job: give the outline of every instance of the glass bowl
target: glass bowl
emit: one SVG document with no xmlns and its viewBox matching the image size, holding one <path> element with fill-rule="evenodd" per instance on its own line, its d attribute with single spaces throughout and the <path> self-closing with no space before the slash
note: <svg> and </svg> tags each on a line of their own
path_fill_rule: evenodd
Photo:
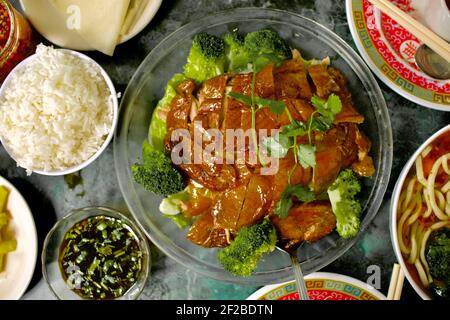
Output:
<svg viewBox="0 0 450 320">
<path fill-rule="evenodd" d="M 56 223 L 54 227 L 49 232 L 45 240 L 41 259 L 43 276 L 52 292 L 58 299 L 65 300 L 80 300 L 84 299 L 70 289 L 62 275 L 59 263 L 60 248 L 66 233 L 77 223 L 90 217 L 99 216 L 111 217 L 121 221 L 125 224 L 129 226 L 137 238 L 140 249 L 143 255 L 142 269 L 136 282 L 124 295 L 115 300 L 136 300 L 143 290 L 149 276 L 149 272 L 151 264 L 151 259 L 149 245 L 145 236 L 135 224 L 123 214 L 111 209 L 102 207 L 86 207 L 88 208 L 77 209 L 73 210 L 65 217 Z"/>
<path fill-rule="evenodd" d="M 224 270 L 217 259 L 217 249 L 207 249 L 193 244 L 185 238 L 186 231 L 180 231 L 175 224 L 161 214 L 158 208 L 162 198 L 146 191 L 133 181 L 130 166 L 140 159 L 142 143 L 148 134 L 148 128 L 152 113 L 157 102 L 163 95 L 165 85 L 174 74 L 182 71 L 194 35 L 201 31 L 218 35 L 222 35 L 237 28 L 244 33 L 267 27 L 277 30 L 293 47 L 298 48 L 306 59 L 330 56 L 333 65 L 341 69 L 348 79 L 355 104 L 360 112 L 366 117 L 366 121 L 362 127 L 373 143 L 371 154 L 374 159 L 376 173 L 372 179 L 364 179 L 361 200 L 363 204 L 363 218 L 360 235 L 362 234 L 376 214 L 382 201 L 389 179 L 392 161 L 392 132 L 387 108 L 381 91 L 375 79 L 363 61 L 344 41 L 331 31 L 311 20 L 296 14 L 277 10 L 253 8 L 240 8 L 213 14 L 186 25 L 163 40 L 144 60 L 129 83 L 121 102 L 120 119 L 114 142 L 114 150 L 115 164 L 121 190 L 129 208 L 149 238 L 167 255 L 188 268 L 207 276 L 223 281 L 253 285 L 262 285 L 286 281 L 293 278 L 290 256 L 280 250 L 276 250 L 261 261 L 254 275 L 246 278 L 235 277 Z M 340 256 L 354 244 L 356 239 L 344 240 L 335 232 L 315 243 L 304 243 L 298 253 L 305 274 L 311 273 L 327 265 Z"/>
</svg>

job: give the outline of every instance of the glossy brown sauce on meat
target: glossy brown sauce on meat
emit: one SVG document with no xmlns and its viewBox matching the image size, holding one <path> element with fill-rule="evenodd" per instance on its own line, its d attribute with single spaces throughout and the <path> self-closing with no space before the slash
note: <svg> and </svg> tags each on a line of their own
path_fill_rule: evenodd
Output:
<svg viewBox="0 0 450 320">
<path fill-rule="evenodd" d="M 312 137 L 316 146 L 316 169 L 295 166 L 295 160 L 291 150 L 279 163 L 279 170 L 273 175 L 260 175 L 261 163 L 248 163 L 220 164 L 205 160 L 200 164 L 182 164 L 178 166 L 189 178 L 192 186 L 191 191 L 196 189 L 195 185 L 209 191 L 207 196 L 199 192 L 194 192 L 189 200 L 183 206 L 185 215 L 197 217 L 187 236 L 193 243 L 207 247 L 226 247 L 241 227 L 255 224 L 268 215 L 279 233 L 279 238 L 287 247 L 296 245 L 303 241 L 315 241 L 325 236 L 335 228 L 336 223 L 329 201 L 317 201 L 307 204 L 297 203 L 290 209 L 288 218 L 282 219 L 272 214 L 273 208 L 288 184 L 288 172 L 295 167 L 290 177 L 290 183 L 307 185 L 318 195 L 327 190 L 342 169 L 350 167 L 361 176 L 368 177 L 374 174 L 373 162 L 369 154 L 371 143 L 358 127 L 365 119 L 354 107 L 345 76 L 337 69 L 320 64 L 307 67 L 299 53 L 294 51 L 293 58 L 277 67 L 269 65 L 256 75 L 255 94 L 259 97 L 284 101 L 294 119 L 304 122 L 308 120 L 315 110 L 310 101 L 313 94 L 325 99 L 332 93 L 339 95 L 343 106 L 342 110 L 336 117 L 333 128 L 324 133 L 316 134 Z M 191 79 L 180 84 L 167 116 L 167 135 L 165 144 L 167 152 L 171 152 L 175 145 L 169 140 L 174 129 L 183 128 L 193 132 L 194 123 L 200 123 L 203 129 L 216 129 L 224 133 L 226 129 L 251 129 L 251 108 L 227 96 L 228 91 L 251 95 L 252 73 L 233 75 L 225 74 L 206 81 L 198 87 Z M 291 122 L 286 114 L 276 115 L 266 108 L 256 112 L 256 129 L 276 129 Z M 237 151 L 248 154 L 250 146 L 246 143 L 232 150 L 227 150 L 227 156 L 234 158 Z M 205 142 L 197 150 L 205 148 Z"/>
</svg>

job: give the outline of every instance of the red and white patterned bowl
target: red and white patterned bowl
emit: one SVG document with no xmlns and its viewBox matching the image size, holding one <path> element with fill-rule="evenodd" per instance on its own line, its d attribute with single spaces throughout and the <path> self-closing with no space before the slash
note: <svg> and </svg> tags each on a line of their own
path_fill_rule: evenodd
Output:
<svg viewBox="0 0 450 320">
<path fill-rule="evenodd" d="M 415 63 L 414 55 L 421 42 L 387 15 L 378 10 L 367 0 L 346 0 L 347 18 L 352 35 L 360 54 L 375 74 L 388 86 L 402 96 L 416 103 L 429 108 L 445 111 L 450 111 L 450 80 L 436 80 L 423 73 Z M 426 6 L 422 5 L 428 1 L 397 0 L 389 0 L 422 23 L 425 23 Z"/>
<path fill-rule="evenodd" d="M 318 272 L 309 275 L 305 277 L 307 289 L 311 300 L 384 300 L 387 298 L 384 295 L 368 284 L 356 279 L 343 275 L 331 273 Z M 284 283 L 266 286 L 260 289 L 246 299 L 248 300 L 299 300 L 299 297 L 295 281 L 292 281 Z"/>
</svg>

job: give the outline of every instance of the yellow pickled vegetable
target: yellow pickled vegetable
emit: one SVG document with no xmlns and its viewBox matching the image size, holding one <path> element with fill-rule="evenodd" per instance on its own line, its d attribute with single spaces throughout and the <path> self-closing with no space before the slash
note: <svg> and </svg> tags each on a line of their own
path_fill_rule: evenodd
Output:
<svg viewBox="0 0 450 320">
<path fill-rule="evenodd" d="M 14 239 L 5 239 L 4 235 L 2 235 L 3 231 L 6 227 L 9 221 L 9 215 L 5 212 L 9 194 L 9 192 L 4 186 L 0 186 L 0 272 L 2 272 L 4 268 L 5 257 L 7 253 L 11 252 L 16 250 L 17 246 L 17 241 Z"/>
</svg>

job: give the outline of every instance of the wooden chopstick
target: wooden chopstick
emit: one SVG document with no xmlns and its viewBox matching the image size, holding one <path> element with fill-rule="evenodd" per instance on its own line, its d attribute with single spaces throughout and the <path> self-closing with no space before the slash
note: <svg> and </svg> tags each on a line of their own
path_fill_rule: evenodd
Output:
<svg viewBox="0 0 450 320">
<path fill-rule="evenodd" d="M 450 62 L 450 44 L 444 40 L 432 31 L 422 24 L 400 9 L 395 5 L 388 0 L 369 0 L 372 4 L 383 12 L 388 15 L 408 31 L 429 47 L 443 58 Z"/>
<path fill-rule="evenodd" d="M 394 264 L 390 283 L 387 298 L 389 300 L 400 300 L 401 295 L 403 287 L 404 281 L 405 276 L 402 270 L 398 264 Z"/>
</svg>

